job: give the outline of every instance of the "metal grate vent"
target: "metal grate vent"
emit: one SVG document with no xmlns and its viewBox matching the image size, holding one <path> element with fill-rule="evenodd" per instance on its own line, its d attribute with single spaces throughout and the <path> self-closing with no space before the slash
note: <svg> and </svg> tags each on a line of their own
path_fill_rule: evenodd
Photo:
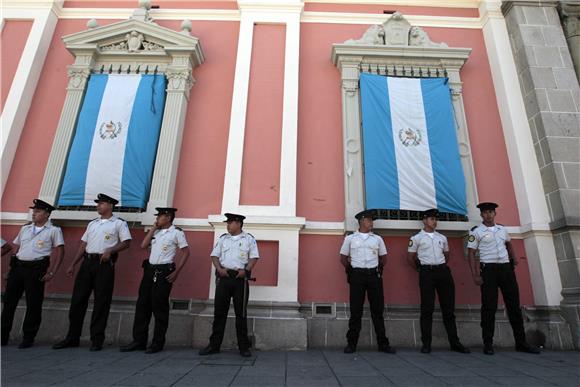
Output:
<svg viewBox="0 0 580 387">
<path fill-rule="evenodd" d="M 335 304 L 322 304 L 314 303 L 312 309 L 312 313 L 313 317 L 332 317 L 336 316 L 336 309 Z"/>
<path fill-rule="evenodd" d="M 172 300 L 171 303 L 171 309 L 174 310 L 189 310 L 189 300 Z"/>
</svg>

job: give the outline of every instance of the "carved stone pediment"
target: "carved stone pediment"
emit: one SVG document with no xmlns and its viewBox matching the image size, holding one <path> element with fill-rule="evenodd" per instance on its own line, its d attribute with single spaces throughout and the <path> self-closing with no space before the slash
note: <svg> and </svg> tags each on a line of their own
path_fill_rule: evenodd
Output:
<svg viewBox="0 0 580 387">
<path fill-rule="evenodd" d="M 446 43 L 436 43 L 432 42 L 427 33 L 421 28 L 416 26 L 412 26 L 404 17 L 401 13 L 396 12 L 381 25 L 373 25 L 366 31 L 360 39 L 349 39 L 343 43 L 348 44 L 379 45 L 394 46 L 407 46 L 430 47 L 447 47 Z"/>
<path fill-rule="evenodd" d="M 151 22 L 143 21 L 132 18 L 124 21 L 103 26 L 94 26 L 84 31 L 62 37 L 67 49 L 76 56 L 85 54 L 90 50 L 96 56 L 101 57 L 101 61 L 115 63 L 135 57 L 155 57 L 157 61 L 171 60 L 171 56 L 175 54 L 182 55 L 188 51 L 191 55 L 191 60 L 194 67 L 205 61 L 198 37 L 191 36 L 187 30 L 179 32 L 163 27 Z"/>
</svg>

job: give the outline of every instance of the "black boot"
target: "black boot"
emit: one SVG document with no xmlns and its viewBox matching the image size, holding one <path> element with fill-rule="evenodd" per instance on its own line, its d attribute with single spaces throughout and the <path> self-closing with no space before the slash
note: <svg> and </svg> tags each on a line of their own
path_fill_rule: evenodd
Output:
<svg viewBox="0 0 580 387">
<path fill-rule="evenodd" d="M 140 350 L 144 350 L 146 349 L 146 345 L 134 341 L 129 344 L 124 346 L 121 346 L 120 348 L 120 352 L 130 352 Z"/>
<path fill-rule="evenodd" d="M 52 349 L 62 349 L 67 348 L 78 347 L 79 345 L 79 339 L 75 340 L 67 338 L 55 344 L 52 347 Z"/>
</svg>

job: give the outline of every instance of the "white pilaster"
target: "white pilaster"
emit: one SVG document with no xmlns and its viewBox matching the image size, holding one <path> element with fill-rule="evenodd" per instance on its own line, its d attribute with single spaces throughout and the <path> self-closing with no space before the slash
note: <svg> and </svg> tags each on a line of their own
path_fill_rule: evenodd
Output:
<svg viewBox="0 0 580 387">
<path fill-rule="evenodd" d="M 10 172 L 24 125 L 53 35 L 57 20 L 54 8 L 59 6 L 60 2 L 49 1 L 45 0 L 32 3 L 25 1 L 18 6 L 18 2 L 12 1 L 6 1 L 2 3 L 0 25 L 4 25 L 5 20 L 14 19 L 23 19 L 34 20 L 11 85 L 0 119 L 1 135 L 0 161 L 1 167 L 1 187 L 0 196 L 2 195 Z"/>
<path fill-rule="evenodd" d="M 560 305 L 562 285 L 559 274 L 553 240 L 550 235 L 548 225 L 550 220 L 541 178 L 526 114 L 506 25 L 500 9 L 501 0 L 486 0 L 480 4 L 480 13 L 484 21 L 483 33 L 488 56 L 509 159 L 521 225 L 531 230 L 525 242 L 534 294 L 535 305 Z"/>
</svg>

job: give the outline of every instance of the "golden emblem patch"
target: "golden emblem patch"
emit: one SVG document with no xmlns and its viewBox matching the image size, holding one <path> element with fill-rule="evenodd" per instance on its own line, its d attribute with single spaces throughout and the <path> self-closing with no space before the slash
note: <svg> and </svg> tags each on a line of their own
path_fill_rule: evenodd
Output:
<svg viewBox="0 0 580 387">
<path fill-rule="evenodd" d="M 37 246 L 37 248 L 43 248 L 44 246 L 44 241 L 40 240 L 38 240 L 36 244 Z"/>
<path fill-rule="evenodd" d="M 413 240 L 411 240 L 413 239 L 409 240 L 409 242 L 408 246 L 411 247 L 413 246 Z"/>
<path fill-rule="evenodd" d="M 105 234 L 104 239 L 106 240 L 108 240 L 112 237 L 108 234 Z"/>
<path fill-rule="evenodd" d="M 470 235 L 468 239 L 469 242 L 473 242 L 475 241 L 475 237 L 474 235 Z"/>
</svg>

